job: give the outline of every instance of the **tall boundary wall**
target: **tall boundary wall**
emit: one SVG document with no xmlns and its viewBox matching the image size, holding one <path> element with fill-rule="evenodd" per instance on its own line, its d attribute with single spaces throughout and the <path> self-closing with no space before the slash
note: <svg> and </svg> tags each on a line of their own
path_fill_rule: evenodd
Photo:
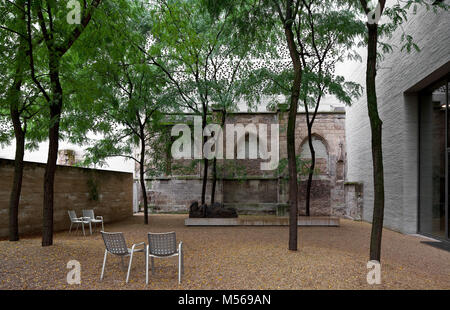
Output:
<svg viewBox="0 0 450 310">
<path fill-rule="evenodd" d="M 92 169 L 58 165 L 56 170 L 54 194 L 54 231 L 68 230 L 70 226 L 68 210 L 74 210 L 81 217 L 83 209 L 93 209 L 96 215 L 102 215 L 106 224 L 125 219 L 133 215 L 133 174 L 129 173 Z M 41 232 L 42 228 L 43 182 L 46 164 L 25 162 L 21 197 L 19 207 L 19 234 L 37 234 Z M 0 238 L 8 237 L 9 213 L 9 202 L 14 170 L 14 160 L 0 159 Z"/>
</svg>

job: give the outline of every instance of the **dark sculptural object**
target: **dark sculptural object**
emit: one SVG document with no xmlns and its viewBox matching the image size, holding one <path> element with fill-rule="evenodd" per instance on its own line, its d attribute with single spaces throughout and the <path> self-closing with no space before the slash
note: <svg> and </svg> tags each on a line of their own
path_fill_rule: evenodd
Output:
<svg viewBox="0 0 450 310">
<path fill-rule="evenodd" d="M 224 207 L 222 203 L 214 203 L 212 206 L 202 205 L 199 206 L 197 200 L 190 205 L 189 212 L 189 217 L 192 218 L 234 218 L 238 217 L 237 213 L 235 208 Z"/>
</svg>

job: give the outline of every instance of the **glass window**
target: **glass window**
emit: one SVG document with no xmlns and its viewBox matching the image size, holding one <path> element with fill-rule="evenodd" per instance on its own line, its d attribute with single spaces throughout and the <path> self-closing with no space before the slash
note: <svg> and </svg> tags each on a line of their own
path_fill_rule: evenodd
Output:
<svg viewBox="0 0 450 310">
<path fill-rule="evenodd" d="M 447 83 L 443 81 L 428 90 L 421 95 L 420 107 L 420 201 L 419 228 L 420 232 L 443 238 L 447 237 L 446 234 L 446 211 L 448 203 L 446 187 L 448 187 L 447 178 L 448 153 L 446 139 L 448 139 L 446 132 L 450 126 L 447 125 L 447 111 L 448 107 L 447 98 Z"/>
</svg>

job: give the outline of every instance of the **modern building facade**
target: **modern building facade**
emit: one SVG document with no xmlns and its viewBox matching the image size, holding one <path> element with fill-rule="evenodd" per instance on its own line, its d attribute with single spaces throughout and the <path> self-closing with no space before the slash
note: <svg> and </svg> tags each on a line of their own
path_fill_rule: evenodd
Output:
<svg viewBox="0 0 450 310">
<path fill-rule="evenodd" d="M 404 233 L 418 233 L 449 241 L 449 206 L 450 123 L 449 98 L 450 48 L 450 13 L 444 11 L 434 12 L 423 7 L 418 9 L 416 16 L 411 14 L 407 22 L 388 40 L 394 50 L 379 63 L 377 75 L 377 88 L 379 111 L 383 124 L 383 151 L 385 182 L 385 227 Z M 370 222 L 372 218 L 374 193 L 373 186 L 370 128 L 365 94 L 347 110 L 346 137 L 348 160 L 347 180 L 362 182 L 364 186 L 362 219 Z M 403 29 L 413 36 L 414 40 L 421 48 L 420 52 L 413 51 L 409 54 L 401 50 L 401 37 Z M 365 61 L 352 75 L 361 85 L 365 85 Z"/>
</svg>

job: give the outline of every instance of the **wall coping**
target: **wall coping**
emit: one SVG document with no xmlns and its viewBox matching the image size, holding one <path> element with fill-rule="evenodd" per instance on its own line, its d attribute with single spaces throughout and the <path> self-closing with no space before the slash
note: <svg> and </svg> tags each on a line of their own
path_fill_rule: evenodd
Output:
<svg viewBox="0 0 450 310">
<path fill-rule="evenodd" d="M 87 167 L 69 166 L 57 164 L 58 165 L 56 165 L 58 169 L 76 169 L 88 171 L 96 171 L 113 173 L 124 174 L 134 174 L 131 172 L 117 171 L 113 170 L 99 169 L 91 168 Z M 47 164 L 45 163 L 26 161 L 24 161 L 24 165 L 33 166 L 38 167 L 45 168 Z M 12 159 L 0 158 L 0 166 L 4 165 L 13 166 L 15 161 Z"/>
<path fill-rule="evenodd" d="M 237 111 L 227 112 L 228 115 L 231 115 L 236 114 L 234 115 L 245 114 L 251 115 L 258 114 L 277 114 L 280 112 L 285 113 L 283 112 L 288 112 L 288 110 L 286 111 L 257 111 L 253 112 L 243 111 Z M 167 112 L 169 113 L 165 113 L 165 115 L 184 115 L 188 116 L 193 115 L 199 115 L 201 114 L 190 112 L 183 113 L 181 112 Z M 346 111 L 318 111 L 317 114 L 346 114 Z M 307 113 L 304 111 L 299 111 L 298 110 L 297 115 L 302 115 Z M 210 115 L 213 113 L 209 112 L 206 114 Z"/>
</svg>

